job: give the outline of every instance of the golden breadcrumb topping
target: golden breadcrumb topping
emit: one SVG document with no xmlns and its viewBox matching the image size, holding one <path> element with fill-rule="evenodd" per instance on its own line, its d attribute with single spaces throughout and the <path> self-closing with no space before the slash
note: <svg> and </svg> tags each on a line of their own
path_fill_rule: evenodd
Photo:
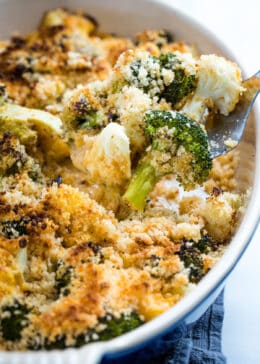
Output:
<svg viewBox="0 0 260 364">
<path fill-rule="evenodd" d="M 175 41 L 173 35 L 164 30 L 147 30 L 136 35 L 135 39 L 100 33 L 95 19 L 86 14 L 58 8 L 44 14 L 38 29 L 25 36 L 15 35 L 9 41 L 0 43 L 0 350 L 33 350 L 78 347 L 93 341 L 107 340 L 131 330 L 169 309 L 192 289 L 221 257 L 235 229 L 244 197 L 236 192 L 235 173 L 239 159 L 238 152 L 231 152 L 207 164 L 210 174 L 195 187 L 186 188 L 175 175 L 182 169 L 187 178 L 196 170 L 192 154 L 185 155 L 187 149 L 171 141 L 176 129 L 165 126 L 160 129 L 152 143 L 153 124 L 146 128 L 152 113 L 186 121 L 189 116 L 188 127 L 198 131 L 199 139 L 206 144 L 204 123 L 218 112 L 226 114 L 233 110 L 243 90 L 240 71 L 236 65 L 216 55 L 200 56 L 192 45 Z M 142 208 L 131 209 L 123 196 L 139 164 L 143 159 L 154 173 L 153 185 L 148 191 Z M 139 186 L 139 196 L 150 182 L 148 171 L 144 183 Z M 153 151 L 152 158 L 142 157 Z M 164 172 L 157 176 L 157 169 Z M 43 109 L 47 112 L 27 108 Z"/>
</svg>

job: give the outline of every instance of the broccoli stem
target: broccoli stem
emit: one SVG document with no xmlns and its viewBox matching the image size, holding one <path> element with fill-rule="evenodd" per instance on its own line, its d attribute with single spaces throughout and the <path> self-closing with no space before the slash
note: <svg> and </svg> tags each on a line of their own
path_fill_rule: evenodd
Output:
<svg viewBox="0 0 260 364">
<path fill-rule="evenodd" d="M 144 120 L 145 124 L 144 132 L 150 139 L 151 144 L 146 150 L 144 155 L 139 165 L 134 173 L 127 190 L 124 195 L 123 198 L 132 209 L 142 211 L 144 207 L 146 198 L 153 188 L 156 182 L 165 175 L 171 174 L 175 174 L 178 181 L 186 188 L 193 188 L 197 185 L 205 182 L 209 174 L 212 164 L 209 149 L 207 136 L 201 126 L 180 112 L 160 110 L 148 110 L 145 114 Z"/>
<path fill-rule="evenodd" d="M 153 189 L 156 182 L 156 172 L 154 167 L 147 163 L 143 161 L 137 168 L 124 195 L 123 194 L 123 198 L 130 206 L 130 207 L 139 211 L 142 211 L 144 208 L 147 196 Z"/>
</svg>

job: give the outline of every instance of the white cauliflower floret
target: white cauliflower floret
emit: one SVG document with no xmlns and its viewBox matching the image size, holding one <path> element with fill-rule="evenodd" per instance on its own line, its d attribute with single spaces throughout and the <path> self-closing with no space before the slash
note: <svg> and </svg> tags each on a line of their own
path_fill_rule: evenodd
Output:
<svg viewBox="0 0 260 364">
<path fill-rule="evenodd" d="M 114 104 L 118 112 L 120 122 L 125 128 L 127 136 L 130 138 L 131 148 L 133 152 L 143 149 L 145 143 L 144 126 L 144 114 L 147 110 L 151 108 L 151 101 L 150 97 L 141 90 L 135 87 L 131 86 L 124 86 L 121 92 L 115 95 L 115 99 Z"/>
<path fill-rule="evenodd" d="M 96 136 L 89 136 L 85 135 L 80 138 L 71 152 L 71 159 L 76 168 L 86 172 L 88 181 L 94 183 L 103 184 L 107 186 L 118 185 L 122 185 L 130 178 L 131 174 L 130 146 L 129 140 L 125 132 L 124 127 L 116 123 L 110 123 Z"/>
<path fill-rule="evenodd" d="M 185 104 L 182 109 L 182 111 L 186 114 L 192 119 L 200 123 L 205 123 L 209 114 L 209 108 L 213 108 L 214 104 L 212 99 L 210 98 L 205 98 L 194 95 L 193 98 L 188 100 Z"/>
<path fill-rule="evenodd" d="M 196 91 L 196 96 L 208 98 L 212 98 L 220 113 L 227 115 L 232 111 L 239 100 L 239 96 L 245 90 L 242 86 L 241 72 L 236 64 L 225 59 L 225 58 L 214 55 L 201 55 L 198 66 L 198 83 Z"/>
<path fill-rule="evenodd" d="M 241 199 L 239 195 L 227 192 L 224 193 L 217 196 L 210 196 L 205 202 L 205 203 L 201 208 L 201 212 L 204 219 L 206 223 L 206 228 L 210 235 L 214 238 L 218 240 L 223 241 L 227 240 L 230 236 L 234 228 L 235 220 L 235 213 L 239 208 L 241 204 Z"/>
</svg>

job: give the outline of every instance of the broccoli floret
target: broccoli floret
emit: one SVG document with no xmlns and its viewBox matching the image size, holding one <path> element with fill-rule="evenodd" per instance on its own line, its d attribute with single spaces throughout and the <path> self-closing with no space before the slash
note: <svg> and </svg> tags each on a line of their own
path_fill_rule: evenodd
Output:
<svg viewBox="0 0 260 364">
<path fill-rule="evenodd" d="M 124 314 L 117 318 L 109 314 L 108 314 L 103 318 L 99 321 L 106 326 L 106 328 L 98 334 L 99 338 L 97 339 L 100 341 L 105 341 L 121 335 L 130 331 L 138 327 L 143 324 L 143 320 L 140 317 L 136 312 L 133 312 L 129 314 Z"/>
<path fill-rule="evenodd" d="M 195 90 L 197 82 L 195 74 L 187 74 L 187 73 L 180 60 L 174 53 L 168 53 L 162 54 L 158 57 L 149 55 L 146 59 L 136 59 L 130 64 L 131 76 L 128 81 L 138 88 L 142 88 L 144 92 L 149 93 L 153 96 L 158 96 L 160 99 L 163 98 L 174 106 L 184 98 Z M 165 71 L 173 71 L 173 80 L 169 83 L 166 82 L 164 78 Z M 146 82 L 144 79 L 144 73 L 145 74 Z"/>
<path fill-rule="evenodd" d="M 1 176 L 9 176 L 19 172 L 19 170 L 23 168 L 26 162 L 26 154 L 24 148 L 20 144 L 18 140 L 14 136 L 7 132 L 5 132 L 0 139 L 0 151 L 1 155 L 0 164 L 0 172 Z"/>
<path fill-rule="evenodd" d="M 175 71 L 175 76 L 173 82 L 166 86 L 164 90 L 161 95 L 162 98 L 165 98 L 165 100 L 173 105 L 177 104 L 179 102 L 185 97 L 190 94 L 195 90 L 196 84 L 196 80 L 195 75 L 186 75 L 184 70 L 183 69 L 179 69 Z"/>
<path fill-rule="evenodd" d="M 198 283 L 204 275 L 203 268 L 203 259 L 202 259 L 200 250 L 192 245 L 189 245 L 192 243 L 184 243 L 181 247 L 179 253 L 178 251 L 179 258 L 183 261 L 185 268 L 189 268 L 190 269 L 189 278 L 192 283 Z"/>
<path fill-rule="evenodd" d="M 0 231 L 6 238 L 10 239 L 25 235 L 26 233 L 27 235 L 27 223 L 26 219 L 22 218 L 18 220 L 4 220 L 0 222 Z"/>
<path fill-rule="evenodd" d="M 131 76 L 129 80 L 128 81 L 135 86 L 139 88 L 143 89 L 144 92 L 149 93 L 152 89 L 153 85 L 157 82 L 158 73 L 154 72 L 155 67 L 159 70 L 160 66 L 159 59 L 156 57 L 152 56 L 148 56 L 148 57 L 145 61 L 141 59 L 138 59 L 131 63 L 130 68 L 131 72 Z M 144 71 L 146 72 L 146 76 L 147 82 L 144 82 L 143 79 L 141 75 Z"/>
<path fill-rule="evenodd" d="M 171 70 L 175 70 L 177 65 L 181 65 L 181 61 L 179 60 L 175 54 L 168 52 L 170 53 L 165 53 L 160 55 L 159 58 L 159 60 L 161 68 L 163 68 Z"/>
<path fill-rule="evenodd" d="M 103 112 L 96 109 L 92 107 L 85 97 L 81 96 L 78 101 L 76 101 L 73 105 L 75 113 L 76 113 L 75 118 L 75 124 L 76 128 L 81 129 L 99 129 L 104 126 L 105 118 L 105 116 Z"/>
<path fill-rule="evenodd" d="M 67 296 L 70 292 L 69 285 L 71 282 L 73 273 L 73 269 L 72 267 L 65 264 L 64 261 L 60 260 L 57 263 L 57 265 L 55 275 L 55 286 L 58 296 Z"/>
<path fill-rule="evenodd" d="M 77 121 L 79 130 L 80 129 L 99 129 L 103 126 L 106 119 L 106 118 L 103 112 L 94 110 L 90 110 L 84 117 L 85 118 L 78 118 Z"/>
<path fill-rule="evenodd" d="M 9 305 L 4 305 L 1 310 L 0 327 L 0 332 L 2 336 L 5 340 L 13 341 L 17 341 L 21 339 L 23 329 L 28 326 L 29 322 L 28 316 L 31 311 L 27 305 L 20 303 L 16 298 L 13 303 Z"/>
<path fill-rule="evenodd" d="M 162 68 L 172 70 L 170 69 L 174 69 L 174 78 L 172 82 L 168 85 L 166 85 L 162 93 L 161 92 L 161 97 L 166 99 L 166 101 L 174 105 L 181 101 L 185 97 L 194 91 L 196 87 L 196 79 L 195 75 L 187 75 L 184 68 L 181 67 L 181 63 L 175 55 L 171 53 L 168 53 L 160 55 L 160 63 Z"/>
<path fill-rule="evenodd" d="M 130 65 L 130 72 L 128 78 L 127 76 L 127 81 L 132 85 L 143 90 L 145 93 L 149 93 L 152 96 L 158 96 L 163 90 L 163 83 L 162 79 L 161 70 L 160 59 L 154 56 L 148 55 L 147 58 L 141 59 L 135 59 Z"/>
<path fill-rule="evenodd" d="M 82 93 L 73 96 L 69 102 L 68 107 L 64 110 L 63 119 L 67 131 L 76 130 L 99 130 L 103 128 L 107 123 L 107 117 L 101 109 L 101 105 L 99 105 L 97 99 L 86 90 L 86 94 Z"/>
<path fill-rule="evenodd" d="M 195 75 L 186 75 L 184 69 L 180 69 L 175 71 L 175 79 L 170 85 L 166 87 L 162 95 L 167 101 L 172 103 L 172 105 L 176 104 L 177 103 L 183 99 L 183 98 L 191 93 L 195 90 L 196 84 L 196 80 Z"/>
<path fill-rule="evenodd" d="M 180 258 L 183 262 L 185 267 L 190 269 L 189 276 L 190 281 L 194 283 L 198 283 L 205 274 L 203 260 L 201 254 L 206 254 L 212 251 L 216 251 L 218 247 L 218 243 L 214 240 L 207 234 L 203 234 L 200 240 L 196 241 L 184 239 L 182 243 L 181 247 L 177 254 L 178 254 Z"/>
<path fill-rule="evenodd" d="M 207 234 L 202 234 L 202 235 L 201 239 L 196 242 L 193 242 L 193 246 L 198 249 L 201 253 L 207 253 L 211 251 L 216 251 L 218 248 L 219 243 Z"/>
<path fill-rule="evenodd" d="M 174 54 L 170 53 L 165 54 L 161 54 L 159 58 L 160 60 L 160 64 L 162 69 L 174 70 L 174 79 L 169 85 L 165 85 L 164 89 L 160 96 L 161 98 L 165 98 L 167 102 L 171 103 L 173 106 L 179 102 L 185 97 L 190 94 L 195 90 L 196 86 L 196 75 L 186 75 L 185 68 L 181 67 L 181 62 Z"/>
<path fill-rule="evenodd" d="M 133 175 L 127 190 L 122 198 L 133 208 L 139 210 L 143 210 L 147 196 L 151 191 L 157 181 L 165 175 L 170 174 L 175 174 L 179 182 L 186 188 L 191 188 L 204 182 L 207 178 L 212 166 L 212 162 L 209 150 L 207 137 L 201 126 L 183 114 L 172 111 L 165 111 L 151 110 L 145 113 L 145 132 L 151 140 L 151 145 L 147 148 L 146 153 L 139 163 L 136 170 Z"/>
<path fill-rule="evenodd" d="M 88 330 L 84 333 L 78 335 L 75 339 L 74 345 L 66 345 L 66 335 L 61 335 L 57 336 L 55 341 L 49 341 L 47 338 L 41 348 L 39 345 L 31 344 L 30 349 L 34 350 L 38 350 L 42 348 L 49 350 L 60 349 L 64 349 L 67 347 L 80 347 L 92 342 L 102 341 L 106 341 L 114 338 L 130 331 L 138 327 L 144 323 L 144 322 L 136 312 L 133 312 L 128 314 L 123 314 L 117 318 L 111 314 L 107 314 L 100 319 L 97 326 L 104 325 L 104 329 L 100 331 L 101 330 L 92 329 Z"/>
<path fill-rule="evenodd" d="M 26 171 L 28 175 L 32 180 L 37 182 L 41 182 L 43 178 L 41 172 L 39 164 L 36 163 L 34 159 L 27 154 L 23 145 L 21 145 L 17 137 L 6 131 L 0 138 L 0 177 L 8 177 L 12 175 Z"/>
</svg>

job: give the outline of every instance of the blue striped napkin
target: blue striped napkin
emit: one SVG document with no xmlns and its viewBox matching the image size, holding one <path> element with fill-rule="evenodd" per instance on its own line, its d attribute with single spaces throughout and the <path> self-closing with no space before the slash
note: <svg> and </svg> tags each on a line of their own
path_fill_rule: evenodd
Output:
<svg viewBox="0 0 260 364">
<path fill-rule="evenodd" d="M 128 355 L 115 359 L 106 358 L 102 360 L 102 364 L 225 364 L 226 360 L 221 349 L 221 336 L 224 313 L 223 300 L 223 291 L 202 317 L 193 324 L 188 326 L 181 325 L 166 335 L 150 343 L 144 348 Z"/>
</svg>

